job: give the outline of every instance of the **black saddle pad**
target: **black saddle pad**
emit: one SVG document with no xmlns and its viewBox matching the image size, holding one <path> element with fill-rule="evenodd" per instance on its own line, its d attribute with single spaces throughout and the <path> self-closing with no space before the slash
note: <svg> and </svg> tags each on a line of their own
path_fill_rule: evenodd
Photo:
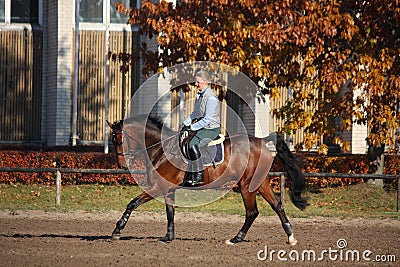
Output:
<svg viewBox="0 0 400 267">
<path fill-rule="evenodd" d="M 216 144 L 218 145 L 210 146 L 205 146 L 200 149 L 202 154 L 204 167 L 205 166 L 209 166 L 213 165 L 215 166 L 223 162 L 224 158 L 223 144 Z"/>
</svg>

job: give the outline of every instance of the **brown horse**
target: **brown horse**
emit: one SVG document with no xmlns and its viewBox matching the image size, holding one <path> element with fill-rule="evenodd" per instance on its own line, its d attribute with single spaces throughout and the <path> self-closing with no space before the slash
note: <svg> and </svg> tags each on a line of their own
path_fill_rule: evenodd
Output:
<svg viewBox="0 0 400 267">
<path fill-rule="evenodd" d="M 274 141 L 278 155 L 287 172 L 287 175 L 291 182 L 291 199 L 295 206 L 302 210 L 308 205 L 307 200 L 301 196 L 304 185 L 304 177 L 296 163 L 295 158 L 280 135 L 263 139 L 245 135 L 229 136 L 224 142 L 224 160 L 220 165 L 207 167 L 204 172 L 205 180 L 205 185 L 197 189 L 215 188 L 229 181 L 236 181 L 245 205 L 246 213 L 245 221 L 242 227 L 235 237 L 225 242 L 229 244 L 234 244 L 243 241 L 249 229 L 259 213 L 256 202 L 256 196 L 258 192 L 271 206 L 282 222 L 282 226 L 288 237 L 288 243 L 294 246 L 297 242 L 293 233 L 293 228 L 286 215 L 279 198 L 274 194 L 269 182 L 268 174 L 274 158 L 265 144 L 269 141 Z M 133 210 L 156 197 L 163 195 L 166 203 L 167 225 L 167 234 L 159 240 L 167 243 L 175 239 L 174 226 L 174 209 L 175 191 L 183 188 L 178 185 L 182 184 L 186 167 L 179 153 L 171 153 L 179 147 L 177 134 L 164 126 L 158 119 L 139 116 L 116 122 L 112 124 L 107 122 L 112 130 L 112 141 L 115 147 L 118 164 L 119 168 L 127 168 L 125 157 L 129 154 L 143 152 L 148 154 L 146 165 L 149 188 L 132 200 L 127 206 L 121 218 L 117 223 L 112 235 L 112 239 L 119 239 L 124 228 Z M 124 153 L 124 145 L 128 152 Z"/>
</svg>

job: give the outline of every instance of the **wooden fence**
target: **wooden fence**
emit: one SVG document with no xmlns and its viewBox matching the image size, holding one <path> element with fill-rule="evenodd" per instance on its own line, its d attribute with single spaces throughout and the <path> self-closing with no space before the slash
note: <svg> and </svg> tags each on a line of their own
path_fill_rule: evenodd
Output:
<svg viewBox="0 0 400 267">
<path fill-rule="evenodd" d="M 41 142 L 42 95 L 43 39 L 41 30 L 34 29 L 30 30 L 0 30 L 0 141 L 5 142 Z M 82 141 L 103 141 L 105 119 L 109 119 L 111 121 L 123 118 L 128 104 L 135 89 L 139 87 L 139 64 L 134 64 L 130 70 L 125 74 L 120 71 L 118 62 L 110 61 L 109 78 L 109 117 L 105 118 L 105 94 L 106 70 L 106 36 L 105 31 L 94 31 L 88 30 L 80 32 L 78 107 L 78 133 Z M 110 50 L 120 52 L 124 51 L 130 53 L 137 51 L 139 43 L 139 36 L 137 32 L 125 31 L 110 31 Z"/>
<path fill-rule="evenodd" d="M 41 137 L 42 85 L 42 30 L 7 31 L 2 30 L 0 33 L 0 132 L 0 140 L 5 141 L 40 141 Z"/>
<path fill-rule="evenodd" d="M 96 174 L 146 174 L 146 170 L 135 170 L 111 169 L 84 169 L 62 168 L 8 168 L 4 167 L 0 168 L 0 172 L 45 172 L 56 173 L 56 193 L 55 202 L 58 207 L 61 203 L 60 195 L 61 189 L 62 173 L 73 173 Z M 400 212 L 400 175 L 374 174 L 358 174 L 336 173 L 304 173 L 304 177 L 309 177 L 340 178 L 338 179 L 347 178 L 379 179 L 397 179 L 398 183 L 397 194 L 397 212 Z M 271 177 L 280 177 L 280 189 L 285 188 L 285 172 L 270 172 L 269 175 Z M 286 204 L 285 203 L 285 195 L 281 194 L 282 205 Z"/>
<path fill-rule="evenodd" d="M 105 120 L 113 121 L 123 118 L 127 109 L 133 93 L 139 86 L 139 68 L 138 64 L 124 74 L 120 71 L 119 62 L 110 60 L 109 81 L 109 116 L 105 119 L 105 100 L 106 66 L 106 35 L 104 31 L 94 31 L 88 30 L 80 32 L 79 76 L 78 101 L 78 110 L 77 127 L 80 140 L 91 142 L 102 141 L 104 137 Z M 139 39 L 138 33 L 125 31 L 118 31 L 114 32 L 110 32 L 110 51 L 131 53 L 138 49 Z"/>
</svg>

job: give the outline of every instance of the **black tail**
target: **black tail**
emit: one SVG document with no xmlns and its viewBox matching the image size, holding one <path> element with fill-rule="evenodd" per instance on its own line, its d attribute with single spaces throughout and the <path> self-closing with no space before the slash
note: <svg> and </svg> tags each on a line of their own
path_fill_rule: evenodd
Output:
<svg viewBox="0 0 400 267">
<path fill-rule="evenodd" d="M 306 198 L 302 197 L 301 194 L 305 186 L 305 181 L 304 176 L 301 171 L 299 167 L 296 163 L 297 159 L 290 150 L 283 138 L 281 134 L 272 134 L 264 139 L 266 142 L 273 141 L 278 155 L 287 173 L 288 178 L 291 180 L 291 193 L 290 197 L 294 205 L 301 210 L 303 210 L 309 205 Z"/>
</svg>

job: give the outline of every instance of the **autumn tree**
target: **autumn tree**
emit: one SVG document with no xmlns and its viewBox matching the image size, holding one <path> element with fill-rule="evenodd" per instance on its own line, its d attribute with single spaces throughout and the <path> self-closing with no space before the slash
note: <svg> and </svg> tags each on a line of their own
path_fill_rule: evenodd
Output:
<svg viewBox="0 0 400 267">
<path fill-rule="evenodd" d="M 130 24 L 138 25 L 141 34 L 157 39 L 160 50 L 150 52 L 143 43 L 140 57 L 145 63 L 143 73 L 147 74 L 160 68 L 193 61 L 204 61 L 221 62 L 239 70 L 249 77 L 257 84 L 262 81 L 261 93 L 279 98 L 279 88 L 291 88 L 292 96 L 283 107 L 273 111 L 276 116 L 285 120 L 285 124 L 281 130 L 291 133 L 300 128 L 305 130 L 304 148 L 311 148 L 322 136 L 329 137 L 341 144 L 340 139 L 335 138 L 337 133 L 350 128 L 355 123 L 368 125 L 370 132 L 367 140 L 369 144 L 379 148 L 382 144 L 393 145 L 393 140 L 389 130 L 398 128 L 400 119 L 398 109 L 400 95 L 399 58 L 400 52 L 399 43 L 400 25 L 398 0 L 324 0 L 320 1 L 298 0 L 181 0 L 175 6 L 164 1 L 155 4 L 151 1 L 143 1 L 141 7 L 128 10 L 121 4 L 116 4 L 117 11 L 128 13 Z M 122 68 L 126 68 L 138 56 L 116 53 L 111 56 L 122 61 Z M 336 123 L 332 124 L 332 118 L 336 118 Z M 322 144 L 321 151 L 327 148 Z"/>
</svg>

